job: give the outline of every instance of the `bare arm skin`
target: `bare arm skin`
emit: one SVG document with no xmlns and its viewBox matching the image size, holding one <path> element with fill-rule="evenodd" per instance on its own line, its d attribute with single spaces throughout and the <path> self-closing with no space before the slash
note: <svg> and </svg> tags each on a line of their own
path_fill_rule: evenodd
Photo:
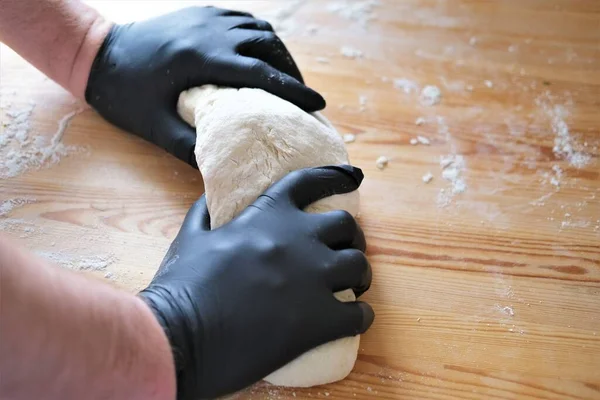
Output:
<svg viewBox="0 0 600 400">
<path fill-rule="evenodd" d="M 175 399 L 175 376 L 171 350 L 164 332 L 147 306 L 138 298 L 104 284 L 46 264 L 18 250 L 15 244 L 0 236 L 0 358 L 0 398 L 13 400 L 38 398 L 55 399 Z M 16 51 L 42 72 L 79 98 L 83 98 L 92 62 L 112 24 L 91 7 L 74 0 L 0 0 L 0 40 Z"/>
<path fill-rule="evenodd" d="M 50 78 L 79 98 L 83 99 L 86 85 L 93 60 L 112 25 L 110 21 L 105 20 L 96 10 L 77 0 L 0 0 L 0 41 L 6 44 Z"/>
<path fill-rule="evenodd" d="M 24 253 L 13 243 L 0 235 L 0 342 L 0 398 L 9 400 L 32 399 L 127 399 L 154 400 L 175 398 L 175 376 L 171 350 L 165 334 L 148 307 L 137 297 L 72 272 L 51 266 Z"/>
</svg>

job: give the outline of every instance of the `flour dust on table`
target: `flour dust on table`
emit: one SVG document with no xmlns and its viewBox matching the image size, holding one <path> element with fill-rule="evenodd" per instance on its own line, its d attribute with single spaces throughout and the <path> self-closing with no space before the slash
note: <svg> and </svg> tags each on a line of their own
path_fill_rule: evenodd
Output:
<svg viewBox="0 0 600 400">
<path fill-rule="evenodd" d="M 183 92 L 179 97 L 178 110 L 182 118 L 197 129 L 196 159 L 204 180 L 208 208 L 211 218 L 211 228 L 215 229 L 228 222 L 256 200 L 267 188 L 290 172 L 298 169 L 328 165 L 349 164 L 348 155 L 342 138 L 328 121 L 318 113 L 309 114 L 292 104 L 260 89 L 243 89 L 223 88 L 208 85 Z M 305 353 L 265 378 L 270 383 L 283 386 L 306 387 L 329 383 L 343 379 L 350 373 L 356 361 L 359 343 L 359 335 L 329 342 Z M 359 208 L 359 192 L 355 191 L 350 193 L 332 196 L 318 201 L 309 206 L 306 211 L 316 213 L 342 209 L 356 216 Z M 333 294 L 341 301 L 354 301 L 355 297 L 351 289 Z"/>
</svg>

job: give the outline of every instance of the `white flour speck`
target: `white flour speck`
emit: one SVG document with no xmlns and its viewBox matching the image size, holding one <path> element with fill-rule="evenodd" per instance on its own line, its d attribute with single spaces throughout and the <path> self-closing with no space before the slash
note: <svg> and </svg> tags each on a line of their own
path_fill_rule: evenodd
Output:
<svg viewBox="0 0 600 400">
<path fill-rule="evenodd" d="M 366 109 L 367 101 L 367 97 L 363 95 L 361 95 L 360 97 L 359 95 L 359 100 L 360 110 L 361 112 L 365 110 Z"/>
<path fill-rule="evenodd" d="M 388 158 L 384 156 L 380 156 L 376 161 L 376 165 L 378 169 L 382 170 L 388 165 L 389 161 L 389 159 Z"/>
<path fill-rule="evenodd" d="M 419 89 L 419 85 L 415 82 L 411 80 L 404 78 L 398 78 L 393 80 L 393 82 L 394 88 L 398 89 L 403 90 L 405 94 L 409 94 L 413 92 L 417 92 Z"/>
<path fill-rule="evenodd" d="M 347 143 L 351 143 L 355 141 L 356 140 L 356 136 L 353 134 L 344 134 L 342 137 L 344 142 Z"/>
<path fill-rule="evenodd" d="M 362 58 L 364 57 L 364 53 L 360 50 L 347 45 L 340 47 L 340 52 L 344 57 L 352 59 Z"/>
<path fill-rule="evenodd" d="M 450 155 L 441 157 L 440 161 L 440 165 L 442 169 L 442 176 L 445 180 L 449 181 L 451 185 L 448 191 L 444 189 L 441 189 L 437 201 L 439 207 L 444 207 L 451 203 L 453 196 L 462 193 L 468 188 L 462 176 L 462 173 L 465 167 L 464 156 L 452 154 Z"/>
<path fill-rule="evenodd" d="M 440 103 L 442 95 L 440 90 L 437 86 L 429 85 L 425 86 L 421 92 L 420 99 L 420 103 L 425 106 L 432 106 Z"/>
<path fill-rule="evenodd" d="M 498 306 L 503 313 L 507 315 L 512 317 L 515 315 L 513 307 L 507 306 L 502 307 Z"/>
<path fill-rule="evenodd" d="M 426 145 L 430 145 L 430 140 L 427 138 L 423 136 L 417 136 L 417 141 L 421 144 Z"/>
</svg>

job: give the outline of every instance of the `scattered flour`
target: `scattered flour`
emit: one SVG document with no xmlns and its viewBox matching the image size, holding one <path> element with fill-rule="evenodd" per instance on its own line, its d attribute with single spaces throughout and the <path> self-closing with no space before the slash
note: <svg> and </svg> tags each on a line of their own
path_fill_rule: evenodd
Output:
<svg viewBox="0 0 600 400">
<path fill-rule="evenodd" d="M 329 60 L 327 57 L 317 57 L 316 60 L 318 63 L 325 64 L 329 64 L 330 61 Z"/>
<path fill-rule="evenodd" d="M 410 144 L 413 145 L 421 144 L 426 145 L 430 145 L 430 140 L 427 138 L 423 136 L 418 136 L 415 138 L 410 139 Z"/>
<path fill-rule="evenodd" d="M 422 179 L 424 183 L 428 183 L 432 181 L 433 177 L 433 174 L 430 172 L 429 172 L 424 175 L 423 175 Z"/>
<path fill-rule="evenodd" d="M 550 120 L 551 128 L 555 137 L 553 149 L 554 154 L 559 158 L 565 159 L 572 166 L 576 168 L 581 168 L 587 165 L 591 160 L 591 156 L 581 151 L 576 151 L 573 147 L 586 147 L 575 143 L 570 133 L 570 130 L 565 120 L 569 116 L 569 112 L 564 105 L 549 104 L 546 97 L 538 97 L 536 103 Z"/>
<path fill-rule="evenodd" d="M 489 80 L 485 80 L 484 83 L 485 86 L 489 88 L 492 88 L 493 86 L 493 82 Z"/>
<path fill-rule="evenodd" d="M 359 99 L 360 111 L 362 112 L 366 109 L 367 101 L 368 100 L 366 96 L 362 95 L 358 97 L 360 98 Z"/>
<path fill-rule="evenodd" d="M 262 16 L 266 20 L 270 22 L 277 33 L 279 37 L 285 38 L 290 36 L 296 32 L 298 27 L 293 18 L 305 3 L 305 0 L 287 0 L 288 1 L 277 3 L 282 5 L 281 7 L 271 11 Z M 307 33 L 312 34 L 311 29 L 307 28 Z"/>
<path fill-rule="evenodd" d="M 0 217 L 8 215 L 13 209 L 19 208 L 27 204 L 35 203 L 35 199 L 25 198 L 15 198 L 4 201 L 0 203 Z"/>
<path fill-rule="evenodd" d="M 21 145 L 29 143 L 29 133 L 31 128 L 30 117 L 35 107 L 35 103 L 30 103 L 18 109 L 13 106 L 6 112 L 6 116 L 12 119 L 7 123 L 3 123 L 4 133 L 0 137 L 0 149 L 6 147 L 11 141 L 15 141 Z"/>
<path fill-rule="evenodd" d="M 31 169 L 38 169 L 56 164 L 62 157 L 80 149 L 73 146 L 65 146 L 60 142 L 72 118 L 88 108 L 83 108 L 72 112 L 66 115 L 59 121 L 57 130 L 49 140 L 45 135 L 30 137 L 30 118 L 34 106 L 30 105 L 20 110 L 9 110 L 6 115 L 12 119 L 6 125 L 5 133 L 0 138 L 0 150 L 4 153 L 0 161 L 0 179 L 11 178 L 22 174 Z"/>
<path fill-rule="evenodd" d="M 347 58 L 354 59 L 363 58 L 364 56 L 363 52 L 360 50 L 347 45 L 340 47 L 340 52 L 343 56 Z"/>
<path fill-rule="evenodd" d="M 388 158 L 384 156 L 380 156 L 376 161 L 376 165 L 378 169 L 383 170 L 383 169 L 388 166 L 389 160 Z"/>
<path fill-rule="evenodd" d="M 534 200 L 528 203 L 531 205 L 534 206 L 543 206 L 547 203 L 544 203 L 555 193 L 550 192 L 550 193 L 545 194 Z"/>
<path fill-rule="evenodd" d="M 437 86 L 429 85 L 425 86 L 421 92 L 420 99 L 420 103 L 425 106 L 432 106 L 440 103 L 442 95 L 440 90 Z"/>
<path fill-rule="evenodd" d="M 376 0 L 359 1 L 353 0 L 355 1 L 340 1 L 327 5 L 327 11 L 348 20 L 356 22 L 362 27 L 367 29 L 369 22 L 376 18 L 375 10 L 377 6 L 379 6 L 380 2 Z"/>
<path fill-rule="evenodd" d="M 476 45 L 478 41 L 476 37 L 475 38 L 474 36 L 469 39 L 469 45 L 474 46 Z"/>
<path fill-rule="evenodd" d="M 356 136 L 353 134 L 344 134 L 342 137 L 344 142 L 347 143 L 351 143 L 355 141 L 356 140 Z"/>
<path fill-rule="evenodd" d="M 430 145 L 430 140 L 427 138 L 423 136 L 417 136 L 417 138 L 416 138 L 419 143 L 425 145 Z"/>
<path fill-rule="evenodd" d="M 556 97 L 550 91 L 546 91 L 535 99 L 535 104 L 542 116 L 548 120 L 554 139 L 552 151 L 557 160 L 564 160 L 569 167 L 582 168 L 588 165 L 593 159 L 585 150 L 594 151 L 598 148 L 593 146 L 588 147 L 588 142 L 579 143 L 572 134 L 566 121 L 570 114 L 570 109 L 573 104 L 569 96 L 558 103 Z M 562 187 L 567 174 L 558 162 L 553 164 L 551 170 L 541 171 L 537 171 L 542 175 L 541 183 L 553 185 L 557 192 Z"/>
<path fill-rule="evenodd" d="M 511 317 L 513 317 L 515 314 L 514 310 L 512 307 L 508 306 L 503 306 L 505 307 L 498 306 L 499 309 L 505 314 Z"/>
<path fill-rule="evenodd" d="M 439 193 L 437 202 L 439 207 L 444 207 L 450 204 L 453 196 L 462 193 L 467 189 L 467 185 L 462 177 L 462 173 L 465 167 L 464 157 L 460 155 L 451 154 L 453 155 L 443 156 L 440 160 L 440 165 L 442 169 L 442 177 L 446 180 L 450 182 L 451 186 L 448 190 L 442 188 Z"/>
<path fill-rule="evenodd" d="M 418 117 L 415 121 L 415 125 L 419 126 L 423 125 L 426 121 L 424 117 Z"/>
<path fill-rule="evenodd" d="M 419 89 L 419 85 L 414 81 L 404 78 L 398 78 L 393 80 L 393 82 L 394 88 L 403 90 L 405 94 L 410 94 L 413 92 L 417 92 Z"/>
<path fill-rule="evenodd" d="M 450 143 L 452 138 L 451 133 L 450 135 L 449 127 L 444 117 L 440 115 L 436 116 L 437 130 L 438 135 L 442 136 L 446 141 Z M 453 153 L 456 150 L 452 149 Z"/>
<path fill-rule="evenodd" d="M 554 186 L 558 188 L 560 187 L 561 181 L 563 176 L 563 172 L 562 167 L 561 169 L 559 165 L 553 165 L 552 170 L 552 172 L 547 172 L 543 173 L 544 179 L 543 183 L 549 183 Z"/>
<path fill-rule="evenodd" d="M 30 221 L 24 219 L 18 218 L 9 218 L 6 216 L 0 217 L 0 232 L 9 232 L 14 235 L 18 235 L 22 238 L 27 238 L 32 236 L 35 232 L 44 233 L 44 229 L 42 227 L 38 227 Z"/>
<path fill-rule="evenodd" d="M 117 261 L 116 257 L 112 255 L 95 255 L 87 257 L 79 256 L 74 256 L 62 253 L 39 251 L 35 253 L 41 257 L 46 259 L 49 261 L 65 268 L 80 271 L 102 271 Z"/>
</svg>

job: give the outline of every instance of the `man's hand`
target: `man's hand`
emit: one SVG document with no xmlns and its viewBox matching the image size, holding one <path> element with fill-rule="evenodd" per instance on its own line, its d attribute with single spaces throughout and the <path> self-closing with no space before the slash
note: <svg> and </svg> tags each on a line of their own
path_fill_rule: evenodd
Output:
<svg viewBox="0 0 600 400">
<path fill-rule="evenodd" d="M 317 200 L 335 194 L 346 193 L 358 189 L 363 177 L 360 169 L 344 166 L 306 169 L 291 173 L 269 189 L 241 214 L 229 223 L 212 231 L 204 195 L 191 209 L 150 286 L 139 294 L 150 307 L 163 327 L 172 347 L 176 366 L 178 399 L 211 398 L 236 391 L 256 382 L 301 354 L 323 343 L 365 332 L 373 322 L 374 314 L 370 305 L 361 302 L 343 303 L 333 297 L 334 292 L 350 288 L 359 296 L 370 287 L 371 269 L 364 253 L 366 244 L 362 231 L 352 216 L 342 210 L 313 215 L 301 210 Z"/>
<path fill-rule="evenodd" d="M 146 21 L 113 27 L 106 38 L 92 66 L 86 91 L 86 100 L 105 118 L 116 125 L 156 144 L 187 163 L 195 166 L 194 148 L 196 132 L 178 116 L 176 109 L 177 98 L 181 92 L 192 87 L 210 84 L 234 87 L 247 87 L 260 88 L 291 102 L 309 112 L 324 108 L 326 102 L 319 94 L 305 86 L 301 75 L 289 52 L 268 23 L 257 19 L 247 13 L 208 7 L 192 7 Z"/>
</svg>

